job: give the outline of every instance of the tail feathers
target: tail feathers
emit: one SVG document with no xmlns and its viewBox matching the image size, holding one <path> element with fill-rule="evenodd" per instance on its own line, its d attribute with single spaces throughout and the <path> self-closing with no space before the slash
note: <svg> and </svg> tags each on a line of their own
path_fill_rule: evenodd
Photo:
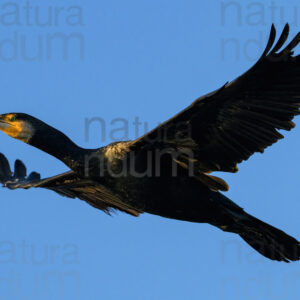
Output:
<svg viewBox="0 0 300 300">
<path fill-rule="evenodd" d="M 237 233 L 252 247 L 257 251 L 266 257 L 272 260 L 283 261 L 285 262 L 296 261 L 300 259 L 300 245 L 298 241 L 294 238 L 288 235 L 282 231 L 255 218 L 249 215 L 248 214 L 249 218 L 243 219 L 240 229 Z"/>
</svg>

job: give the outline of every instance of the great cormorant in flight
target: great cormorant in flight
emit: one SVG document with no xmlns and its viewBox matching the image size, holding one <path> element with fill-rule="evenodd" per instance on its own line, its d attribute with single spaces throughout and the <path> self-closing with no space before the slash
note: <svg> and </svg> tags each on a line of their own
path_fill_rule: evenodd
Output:
<svg viewBox="0 0 300 300">
<path fill-rule="evenodd" d="M 0 116 L 0 129 L 10 136 L 36 147 L 59 159 L 69 167 L 71 171 L 41 180 L 40 175 L 34 172 L 26 177 L 26 168 L 20 160 L 16 160 L 14 172 L 11 172 L 9 164 L 4 155 L 0 154 L 0 179 L 4 186 L 11 189 L 38 187 L 49 189 L 69 198 L 78 198 L 107 213 L 117 209 L 137 217 L 144 212 L 178 220 L 211 224 L 225 231 L 238 234 L 251 246 L 263 255 L 273 260 L 289 262 L 300 260 L 300 245 L 296 239 L 248 214 L 219 191 L 229 190 L 225 181 L 209 174 L 214 171 L 237 172 L 237 164 L 247 159 L 256 152 L 260 152 L 283 137 L 277 130 L 291 130 L 295 125 L 291 120 L 299 114 L 300 98 L 300 56 L 293 56 L 293 50 L 300 40 L 300 32 L 281 50 L 288 37 L 289 27 L 287 23 L 275 46 L 275 29 L 273 24 L 267 45 L 262 55 L 254 66 L 238 78 L 215 91 L 199 98 L 184 110 L 145 135 L 133 141 L 119 142 L 97 149 L 84 149 L 79 147 L 60 131 L 29 115 L 22 113 L 9 113 Z"/>
</svg>

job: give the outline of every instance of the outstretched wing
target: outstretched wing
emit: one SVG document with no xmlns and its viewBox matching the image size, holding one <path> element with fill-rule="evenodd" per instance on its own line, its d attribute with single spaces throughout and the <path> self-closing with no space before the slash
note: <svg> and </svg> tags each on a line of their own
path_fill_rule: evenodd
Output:
<svg viewBox="0 0 300 300">
<path fill-rule="evenodd" d="M 198 170 L 203 173 L 213 171 L 219 171 L 236 172 L 238 163 L 248 159 L 254 152 L 263 152 L 265 148 L 271 145 L 283 137 L 277 129 L 291 130 L 295 125 L 291 120 L 299 114 L 300 98 L 300 56 L 293 56 L 293 48 L 300 42 L 300 32 L 282 51 L 278 52 L 288 38 L 289 28 L 287 23 L 278 41 L 273 48 L 276 32 L 273 24 L 271 29 L 270 36 L 265 50 L 260 58 L 254 66 L 242 75 L 230 83 L 211 93 L 201 97 L 180 113 L 140 138 L 134 141 L 133 146 L 134 151 L 140 151 L 149 149 L 170 147 L 183 154 L 177 162 L 185 167 L 189 160 L 189 156 L 184 154 L 184 150 L 192 150 L 192 156 Z"/>
<path fill-rule="evenodd" d="M 40 179 L 40 174 L 33 172 L 28 176 L 26 176 L 26 166 L 19 160 L 15 160 L 14 172 L 11 171 L 9 164 L 5 156 L 0 153 L 0 181 L 4 187 L 11 189 L 16 189 L 20 188 L 24 189 L 33 188 L 44 188 L 52 190 L 61 195 L 71 198 L 78 198 L 85 201 L 94 207 L 99 209 L 108 214 L 110 214 L 114 208 L 135 216 L 139 216 L 139 211 L 121 202 L 118 197 L 98 183 L 89 179 L 84 179 L 79 177 L 72 171 L 64 173 L 51 177 L 43 179 Z"/>
</svg>

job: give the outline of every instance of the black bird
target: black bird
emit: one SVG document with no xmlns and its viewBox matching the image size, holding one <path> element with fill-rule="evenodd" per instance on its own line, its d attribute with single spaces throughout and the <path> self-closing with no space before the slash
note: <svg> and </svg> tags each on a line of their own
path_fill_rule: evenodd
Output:
<svg viewBox="0 0 300 300">
<path fill-rule="evenodd" d="M 40 179 L 40 174 L 33 172 L 26 178 L 26 168 L 20 160 L 16 160 L 14 173 L 11 172 L 8 162 L 4 155 L 0 154 L 0 179 L 4 186 L 10 189 L 40 187 L 52 190 L 64 196 L 81 199 L 108 214 L 116 209 L 135 216 L 145 212 L 172 219 L 211 224 L 225 231 L 239 234 L 247 243 L 263 255 L 273 260 L 289 262 L 300 260 L 300 245 L 296 239 L 246 213 L 243 209 L 219 192 L 228 190 L 228 186 L 224 180 L 209 174 L 214 171 L 237 172 L 237 164 L 248 159 L 254 152 L 260 152 L 283 137 L 277 130 L 291 130 L 295 125 L 291 120 L 299 114 L 300 100 L 300 56 L 293 56 L 293 50 L 300 40 L 299 32 L 292 41 L 280 51 L 287 39 L 290 28 L 287 23 L 275 46 L 275 29 L 273 24 L 265 51 L 255 65 L 238 78 L 215 91 L 199 98 L 183 111 L 137 140 L 113 143 L 98 149 L 84 149 L 79 147 L 60 131 L 31 116 L 21 113 L 9 113 L 0 116 L 0 129 L 10 136 L 41 149 L 65 163 L 71 170 L 65 173 L 45 179 Z"/>
</svg>

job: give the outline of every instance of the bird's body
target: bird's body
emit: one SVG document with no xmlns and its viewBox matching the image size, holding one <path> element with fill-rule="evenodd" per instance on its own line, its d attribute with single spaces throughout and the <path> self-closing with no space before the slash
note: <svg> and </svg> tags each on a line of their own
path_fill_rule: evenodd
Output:
<svg viewBox="0 0 300 300">
<path fill-rule="evenodd" d="M 0 155 L 0 181 L 9 189 L 39 187 L 49 189 L 67 197 L 82 199 L 91 205 L 108 213 L 116 209 L 135 216 L 145 212 L 163 217 L 186 221 L 211 224 L 223 230 L 239 234 L 249 245 L 268 258 L 281 261 L 292 261 L 300 259 L 300 247 L 298 241 L 281 231 L 249 215 L 241 208 L 220 192 L 228 190 L 228 184 L 223 180 L 209 173 L 216 171 L 237 172 L 237 164 L 248 159 L 254 152 L 260 152 L 283 137 L 278 129 L 291 130 L 295 125 L 291 120 L 299 114 L 300 100 L 300 56 L 293 56 L 293 49 L 300 41 L 299 33 L 282 51 L 278 52 L 287 39 L 289 28 L 287 24 L 274 47 L 275 31 L 273 25 L 267 46 L 262 56 L 252 68 L 232 82 L 209 94 L 201 97 L 180 113 L 145 135 L 133 141 L 117 142 L 98 149 L 84 149 L 78 146 L 58 130 L 31 116 L 21 113 L 13 113 L 0 116 L 0 129 L 11 136 L 47 152 L 63 162 L 70 168 L 69 172 L 41 180 L 38 173 L 33 173 L 26 177 L 26 168 L 18 159 L 15 164 L 15 170 L 13 174 L 4 155 Z"/>
</svg>

